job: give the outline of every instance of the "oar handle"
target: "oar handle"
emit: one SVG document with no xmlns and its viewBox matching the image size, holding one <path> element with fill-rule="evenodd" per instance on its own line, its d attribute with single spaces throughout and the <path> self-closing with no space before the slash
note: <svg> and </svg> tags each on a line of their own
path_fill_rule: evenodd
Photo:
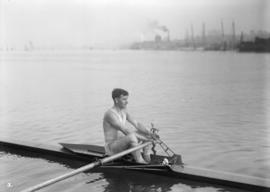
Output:
<svg viewBox="0 0 270 192">
<path fill-rule="evenodd" d="M 119 158 L 123 156 L 138 150 L 143 148 L 153 143 L 151 142 L 148 142 L 144 143 L 135 147 L 128 149 L 119 153 L 102 159 L 89 164 L 79 168 L 70 172 L 57 177 L 46 181 L 37 185 L 31 187 L 20 192 L 32 192 L 40 189 L 55 183 L 60 181 L 78 174 L 84 171 L 86 171 L 95 167 L 101 165 Z"/>
</svg>

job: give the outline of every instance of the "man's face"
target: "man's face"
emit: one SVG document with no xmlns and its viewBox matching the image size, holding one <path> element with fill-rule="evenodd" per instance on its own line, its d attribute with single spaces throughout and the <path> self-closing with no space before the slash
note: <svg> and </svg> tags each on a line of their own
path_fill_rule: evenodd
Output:
<svg viewBox="0 0 270 192">
<path fill-rule="evenodd" d="M 126 107 L 128 103 L 128 96 L 121 95 L 119 98 L 116 98 L 116 103 L 118 107 L 122 109 L 125 108 L 126 108 Z"/>
</svg>

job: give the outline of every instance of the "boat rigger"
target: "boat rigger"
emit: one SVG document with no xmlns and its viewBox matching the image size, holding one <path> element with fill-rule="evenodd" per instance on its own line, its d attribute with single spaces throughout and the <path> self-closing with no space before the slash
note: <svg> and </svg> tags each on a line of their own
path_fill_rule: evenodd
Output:
<svg viewBox="0 0 270 192">
<path fill-rule="evenodd" d="M 135 163 L 126 156 L 123 158 L 110 162 L 106 163 L 99 168 L 104 169 L 125 169 L 139 171 L 145 173 L 157 174 L 172 177 L 176 177 L 180 179 L 196 181 L 217 185 L 226 186 L 253 191 L 270 191 L 270 180 L 268 179 L 250 176 L 247 176 L 230 173 L 222 172 L 185 165 L 180 161 L 178 157 L 176 162 L 173 156 L 163 156 L 154 154 L 150 157 L 152 158 L 151 163 L 147 165 Z M 14 153 L 24 154 L 36 156 L 44 155 L 53 157 L 54 158 L 65 159 L 65 161 L 79 161 L 86 164 L 105 157 L 104 148 L 100 146 L 84 144 L 67 144 L 63 143 L 58 146 L 52 146 L 41 144 L 10 140 L 11 139 L 0 139 L 0 150 L 3 151 Z"/>
</svg>

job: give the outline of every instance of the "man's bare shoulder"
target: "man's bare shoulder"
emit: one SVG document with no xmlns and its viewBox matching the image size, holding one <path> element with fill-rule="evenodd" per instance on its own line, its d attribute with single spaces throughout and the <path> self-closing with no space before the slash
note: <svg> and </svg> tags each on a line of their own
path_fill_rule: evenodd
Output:
<svg viewBox="0 0 270 192">
<path fill-rule="evenodd" d="M 109 109 L 105 112 L 104 116 L 104 120 L 107 121 L 111 121 L 115 118 L 114 115 L 114 114 L 111 109 Z"/>
</svg>

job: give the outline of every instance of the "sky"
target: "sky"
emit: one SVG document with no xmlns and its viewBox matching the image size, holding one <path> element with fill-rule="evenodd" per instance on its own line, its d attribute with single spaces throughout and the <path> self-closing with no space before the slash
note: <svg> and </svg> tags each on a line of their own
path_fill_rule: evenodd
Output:
<svg viewBox="0 0 270 192">
<path fill-rule="evenodd" d="M 162 26 L 169 30 L 171 39 L 183 39 L 193 25 L 195 35 L 200 35 L 202 32 L 202 23 L 205 23 L 206 31 L 216 30 L 220 30 L 222 20 L 224 28 L 226 34 L 231 33 L 232 29 L 232 22 L 235 21 L 236 31 L 237 35 L 242 31 L 248 32 L 251 30 L 263 30 L 270 31 L 270 3 L 266 0 L 22 0 L 0 0 L 0 47 L 11 47 L 20 48 L 30 42 L 37 47 L 72 47 L 83 46 L 105 48 L 110 48 L 117 47 L 128 44 L 135 41 L 139 41 L 153 30 L 153 23 L 157 26 Z"/>
</svg>

